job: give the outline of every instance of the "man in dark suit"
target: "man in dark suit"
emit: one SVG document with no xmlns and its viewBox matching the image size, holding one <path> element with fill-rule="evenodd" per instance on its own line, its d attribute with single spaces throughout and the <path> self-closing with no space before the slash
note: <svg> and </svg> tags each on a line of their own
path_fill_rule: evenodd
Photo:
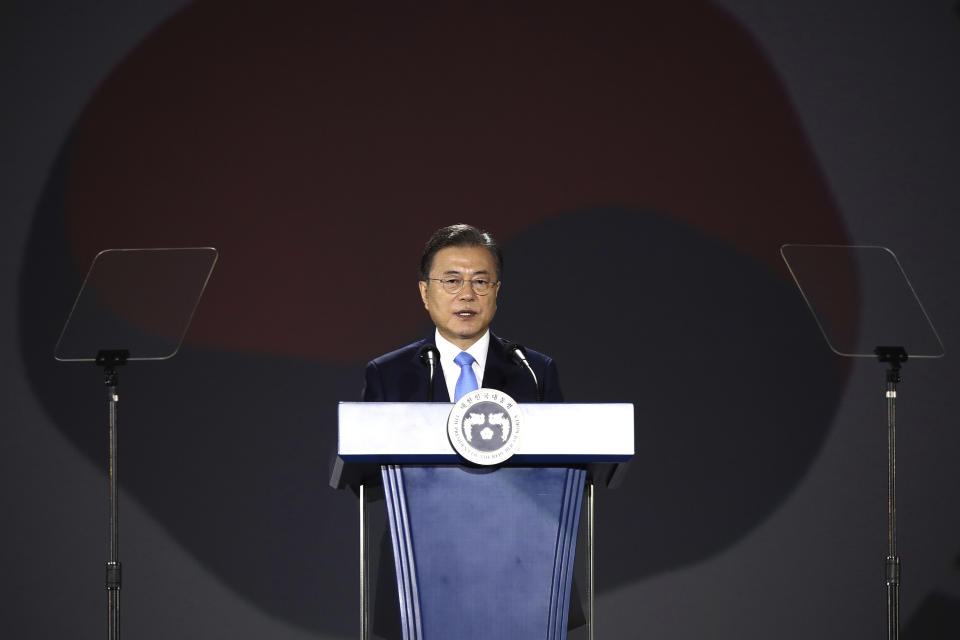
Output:
<svg viewBox="0 0 960 640">
<path fill-rule="evenodd" d="M 491 235 L 469 225 L 460 224 L 438 229 L 426 244 L 421 258 L 419 287 L 423 303 L 436 327 L 432 336 L 377 358 L 367 364 L 362 399 L 366 401 L 428 401 L 428 372 L 420 356 L 425 344 L 435 344 L 441 357 L 434 379 L 433 400 L 441 402 L 455 401 L 466 390 L 473 388 L 493 388 L 504 392 L 519 402 L 537 401 L 537 390 L 528 371 L 516 363 L 510 352 L 511 343 L 494 335 L 488 328 L 497 310 L 497 296 L 501 285 L 502 253 Z M 538 380 L 544 402 L 559 402 L 563 400 L 555 364 L 550 357 L 532 350 L 525 350 L 526 357 Z"/>
<path fill-rule="evenodd" d="M 374 359 L 366 365 L 363 395 L 364 401 L 423 402 L 428 400 L 428 370 L 420 356 L 425 345 L 435 345 L 439 355 L 431 397 L 438 402 L 454 401 L 473 388 L 490 388 L 502 391 L 521 403 L 538 401 L 538 390 L 529 372 L 515 361 L 511 353 L 515 345 L 488 330 L 497 309 L 497 296 L 501 286 L 502 253 L 490 234 L 468 225 L 458 224 L 437 230 L 426 244 L 421 258 L 419 287 L 422 301 L 436 328 L 431 336 Z M 379 571 L 374 621 L 374 630 L 385 637 L 400 637 L 400 621 L 397 607 L 389 604 L 398 600 L 395 577 L 391 579 L 392 562 L 381 561 Z M 556 365 L 550 357 L 532 350 L 525 350 L 525 357 L 536 375 L 543 402 L 563 402 Z M 389 536 L 384 531 L 379 550 L 381 559 L 390 556 Z M 569 620 L 582 625 L 583 616 L 578 601 Z"/>
</svg>

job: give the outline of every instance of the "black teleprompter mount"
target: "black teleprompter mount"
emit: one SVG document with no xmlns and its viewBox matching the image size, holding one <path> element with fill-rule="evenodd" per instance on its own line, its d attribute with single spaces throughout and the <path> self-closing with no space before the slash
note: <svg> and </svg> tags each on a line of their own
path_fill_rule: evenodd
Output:
<svg viewBox="0 0 960 640">
<path fill-rule="evenodd" d="M 116 368 L 126 364 L 130 354 L 128 349 L 102 350 L 97 353 L 95 365 L 103 367 L 107 394 L 109 422 L 108 453 L 109 512 L 108 519 L 108 559 L 106 565 L 106 585 L 108 601 L 108 640 L 118 640 L 120 636 L 120 611 L 121 565 L 119 557 L 118 507 L 117 450 L 117 435 L 118 417 L 117 408 L 119 401 L 119 376 Z"/>
<path fill-rule="evenodd" d="M 888 552 L 885 564 L 885 575 L 887 599 L 887 640 L 898 640 L 899 632 L 900 580 L 901 564 L 897 549 L 896 475 L 896 409 L 897 385 L 901 380 L 900 373 L 902 364 L 907 361 L 909 356 L 904 348 L 899 346 L 878 346 L 874 352 L 880 362 L 888 364 L 886 375 L 887 424 L 888 444 Z"/>
<path fill-rule="evenodd" d="M 108 524 L 108 559 L 106 565 L 106 585 L 108 605 L 108 640 L 120 640 L 120 622 L 121 563 L 119 559 L 118 510 L 118 438 L 119 368 L 133 361 L 160 361 L 172 358 L 179 350 L 217 260 L 217 249 L 212 247 L 163 247 L 136 249 L 123 248 L 102 250 L 94 257 L 58 339 L 53 356 L 59 362 L 94 363 L 103 370 L 109 408 L 108 459 L 109 507 Z"/>
<path fill-rule="evenodd" d="M 898 640 L 901 568 L 897 547 L 896 469 L 896 400 L 903 364 L 909 360 L 935 359 L 945 356 L 945 349 L 911 282 L 893 251 L 882 245 L 784 244 L 779 251 L 831 350 L 839 356 L 860 358 L 873 356 L 887 366 L 886 385 L 888 452 L 888 550 L 885 562 L 888 640 Z"/>
</svg>

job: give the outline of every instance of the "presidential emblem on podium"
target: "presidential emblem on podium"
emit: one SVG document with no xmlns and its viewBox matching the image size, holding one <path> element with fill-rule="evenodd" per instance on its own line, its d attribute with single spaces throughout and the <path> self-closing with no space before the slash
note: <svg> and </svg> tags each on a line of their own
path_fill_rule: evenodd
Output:
<svg viewBox="0 0 960 640">
<path fill-rule="evenodd" d="M 518 450 L 522 429 L 522 413 L 517 402 L 508 395 L 498 390 L 481 388 L 465 395 L 456 403 L 450 412 L 447 423 L 447 433 L 451 444 L 456 452 L 467 461 L 484 466 L 491 466 L 501 464 L 510 458 Z"/>
</svg>

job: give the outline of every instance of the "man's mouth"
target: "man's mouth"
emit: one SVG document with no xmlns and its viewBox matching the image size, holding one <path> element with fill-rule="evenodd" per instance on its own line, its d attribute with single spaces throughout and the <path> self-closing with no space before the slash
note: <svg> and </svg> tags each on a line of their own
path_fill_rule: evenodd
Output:
<svg viewBox="0 0 960 640">
<path fill-rule="evenodd" d="M 468 319 L 473 317 L 478 314 L 475 311 L 465 310 L 463 311 L 455 312 L 454 316 L 464 319 Z"/>
</svg>

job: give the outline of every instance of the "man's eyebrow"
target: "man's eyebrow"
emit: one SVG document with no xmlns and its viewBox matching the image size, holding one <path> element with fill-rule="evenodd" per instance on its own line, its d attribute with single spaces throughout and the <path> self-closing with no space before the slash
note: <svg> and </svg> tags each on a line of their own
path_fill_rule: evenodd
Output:
<svg viewBox="0 0 960 640">
<path fill-rule="evenodd" d="M 462 272 L 458 270 L 451 270 L 453 269 L 443 272 L 443 275 L 462 275 Z M 490 272 L 484 269 L 482 269 L 473 272 L 472 271 L 473 275 L 486 275 Z"/>
</svg>

